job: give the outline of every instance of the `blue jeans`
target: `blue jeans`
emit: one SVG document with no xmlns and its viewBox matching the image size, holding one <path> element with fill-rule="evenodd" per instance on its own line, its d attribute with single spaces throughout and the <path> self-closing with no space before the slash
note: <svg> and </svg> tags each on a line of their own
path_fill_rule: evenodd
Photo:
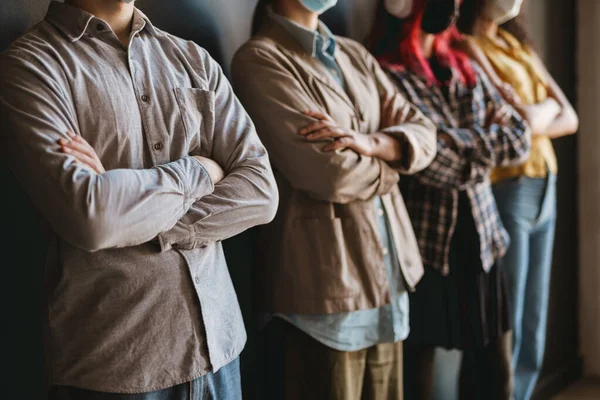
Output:
<svg viewBox="0 0 600 400">
<path fill-rule="evenodd" d="M 70 387 L 56 386 L 50 388 L 49 400 L 242 400 L 241 386 L 240 365 L 238 358 L 215 373 L 210 373 L 195 380 L 169 388 L 146 393 L 136 394 L 116 394 L 96 392 Z"/>
<path fill-rule="evenodd" d="M 513 318 L 513 357 L 512 364 L 515 376 L 514 383 L 514 400 L 526 400 L 530 398 L 534 389 L 542 366 L 544 355 L 551 271 L 556 215 L 556 176 L 551 175 L 546 179 L 537 179 L 522 177 L 500 182 L 494 186 L 494 193 L 503 223 L 511 238 L 511 245 L 501 264 L 506 274 L 509 293 L 509 302 Z"/>
</svg>

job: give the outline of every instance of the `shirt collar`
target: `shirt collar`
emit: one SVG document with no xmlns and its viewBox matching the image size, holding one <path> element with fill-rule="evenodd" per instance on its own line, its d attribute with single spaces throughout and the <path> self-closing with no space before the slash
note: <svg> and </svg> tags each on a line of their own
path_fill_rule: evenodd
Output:
<svg viewBox="0 0 600 400">
<path fill-rule="evenodd" d="M 52 1 L 46 15 L 46 20 L 55 26 L 69 37 L 72 42 L 78 41 L 87 31 L 93 20 L 102 21 L 93 15 L 81 9 L 56 1 Z M 147 16 L 135 7 L 132 28 L 135 32 L 147 29 L 150 34 L 158 36 L 164 35 L 159 29 L 155 28 Z"/>
<path fill-rule="evenodd" d="M 274 20 L 281 25 L 299 42 L 303 49 L 316 58 L 319 53 L 325 53 L 332 57 L 335 57 L 336 47 L 335 37 L 325 24 L 320 21 L 316 30 L 311 30 L 289 19 L 274 12 L 271 7 L 268 7 L 268 15 Z"/>
</svg>

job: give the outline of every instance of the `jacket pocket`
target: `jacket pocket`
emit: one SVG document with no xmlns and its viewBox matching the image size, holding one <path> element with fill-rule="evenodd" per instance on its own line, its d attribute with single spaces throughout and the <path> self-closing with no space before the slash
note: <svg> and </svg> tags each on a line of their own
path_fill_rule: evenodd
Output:
<svg viewBox="0 0 600 400">
<path fill-rule="evenodd" d="M 195 155 L 201 154 L 202 146 L 208 144 L 208 139 L 213 135 L 215 119 L 215 92 L 193 88 L 176 88 L 174 90 L 182 121 L 184 127 L 187 144 L 188 153 Z"/>
<path fill-rule="evenodd" d="M 291 248 L 292 264 L 296 266 L 293 279 L 301 297 L 313 299 L 338 298 L 344 298 L 356 295 L 360 290 L 357 267 L 348 256 L 342 220 L 338 218 L 299 218 L 294 221 L 292 233 L 288 239 L 293 241 L 286 244 Z"/>
</svg>

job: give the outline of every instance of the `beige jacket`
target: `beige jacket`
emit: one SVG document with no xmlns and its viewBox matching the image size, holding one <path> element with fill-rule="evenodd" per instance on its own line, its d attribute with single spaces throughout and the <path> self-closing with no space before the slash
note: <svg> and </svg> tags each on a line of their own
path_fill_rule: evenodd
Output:
<svg viewBox="0 0 600 400">
<path fill-rule="evenodd" d="M 432 123 L 402 97 L 371 55 L 360 45 L 352 40 L 336 37 L 338 44 L 336 58 L 348 87 L 349 96 L 321 64 L 303 49 L 299 43 L 280 25 L 269 19 L 258 34 L 239 50 L 233 61 L 233 83 L 238 95 L 257 127 L 258 134 L 269 152 L 280 192 L 280 206 L 274 222 L 262 229 L 259 241 L 257 272 L 259 303 L 262 311 L 305 314 L 326 314 L 381 307 L 391 301 L 385 267 L 383 250 L 377 225 L 373 198 L 380 195 L 388 213 L 402 271 L 408 287 L 413 289 L 423 275 L 423 268 L 417 243 L 402 197 L 398 189 L 399 173 L 410 174 L 425 169 L 433 158 L 436 150 L 436 130 Z M 397 137 L 406 148 L 405 157 L 399 165 L 393 166 L 379 159 L 362 156 L 350 150 L 328 153 L 321 150 L 325 143 L 308 143 L 297 131 L 315 121 L 301 113 L 306 110 L 325 112 L 341 125 L 363 133 L 384 132 Z"/>
</svg>

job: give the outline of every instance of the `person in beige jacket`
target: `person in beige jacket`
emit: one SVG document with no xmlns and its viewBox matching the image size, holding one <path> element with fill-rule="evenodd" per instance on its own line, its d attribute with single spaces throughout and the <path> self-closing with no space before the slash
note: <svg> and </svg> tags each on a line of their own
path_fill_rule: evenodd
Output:
<svg viewBox="0 0 600 400">
<path fill-rule="evenodd" d="M 398 185 L 401 174 L 413 174 L 427 167 L 436 154 L 436 130 L 432 123 L 402 96 L 364 47 L 351 40 L 334 36 L 317 17 L 336 1 L 288 0 L 260 1 L 255 17 L 255 35 L 235 55 L 232 68 L 234 89 L 256 125 L 258 133 L 269 153 L 280 192 L 280 206 L 274 222 L 260 232 L 256 277 L 259 311 L 279 330 L 284 342 L 283 349 L 275 349 L 271 340 L 269 353 L 281 356 L 274 370 L 283 375 L 281 392 L 272 395 L 278 399 L 402 399 L 402 341 L 408 334 L 408 291 L 413 290 L 423 273 L 423 267 L 414 233 Z M 270 376 L 270 386 L 279 379 Z"/>
</svg>

